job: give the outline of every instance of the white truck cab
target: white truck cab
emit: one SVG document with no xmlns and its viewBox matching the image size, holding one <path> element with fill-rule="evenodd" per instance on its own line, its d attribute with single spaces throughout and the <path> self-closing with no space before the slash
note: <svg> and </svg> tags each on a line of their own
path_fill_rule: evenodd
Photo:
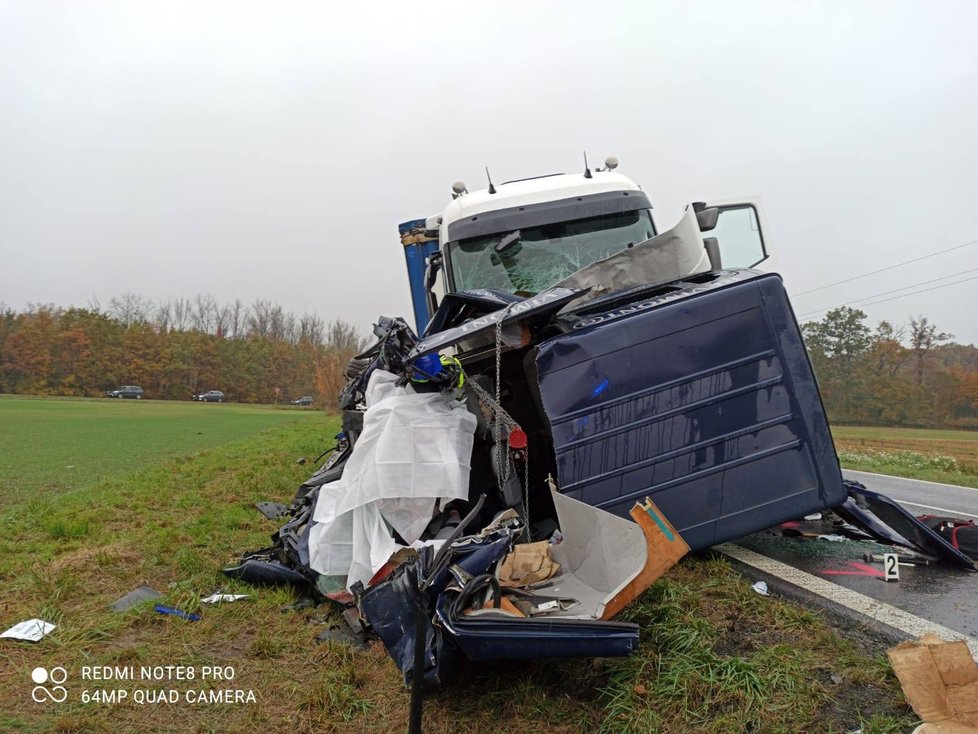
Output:
<svg viewBox="0 0 978 734">
<path fill-rule="evenodd" d="M 554 174 L 513 181 L 471 192 L 460 181 L 453 184 L 453 199 L 440 214 L 423 221 L 424 227 L 400 226 L 404 247 L 426 243 L 424 282 L 418 282 L 418 268 L 410 273 L 420 329 L 424 320 L 418 312 L 418 287 L 423 289 L 428 318 L 444 294 L 490 288 L 526 298 L 556 285 L 591 288 L 593 296 L 639 284 L 663 282 L 722 268 L 756 267 L 769 258 L 761 229 L 763 214 L 757 201 L 745 200 L 691 204 L 677 225 L 663 233 L 657 229 L 648 195 L 632 180 L 616 171 L 618 160 L 610 157 L 603 168 L 572 174 Z"/>
</svg>

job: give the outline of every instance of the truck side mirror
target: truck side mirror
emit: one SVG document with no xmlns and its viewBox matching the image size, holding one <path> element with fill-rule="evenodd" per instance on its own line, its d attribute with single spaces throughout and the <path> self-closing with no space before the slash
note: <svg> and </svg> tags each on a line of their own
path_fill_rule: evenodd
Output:
<svg viewBox="0 0 978 734">
<path fill-rule="evenodd" d="M 701 231 L 710 231 L 711 237 L 703 240 L 712 264 L 714 260 L 714 253 L 710 253 L 711 243 L 707 240 L 713 240 L 717 262 L 722 261 L 723 267 L 732 268 L 752 268 L 769 258 L 759 220 L 758 213 L 753 203 L 744 202 L 715 206 L 698 213 L 697 218 L 714 210 L 717 214 L 711 217 L 713 226 L 706 230 L 700 225 Z"/>
<path fill-rule="evenodd" d="M 694 211 L 696 212 L 697 222 L 701 232 L 707 232 L 712 230 L 716 227 L 720 213 L 720 209 L 716 207 L 697 209 L 694 204 Z"/>
</svg>

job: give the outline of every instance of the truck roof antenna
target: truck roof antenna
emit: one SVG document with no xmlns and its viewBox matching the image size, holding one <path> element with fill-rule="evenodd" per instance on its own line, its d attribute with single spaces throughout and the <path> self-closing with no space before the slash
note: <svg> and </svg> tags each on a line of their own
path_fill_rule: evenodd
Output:
<svg viewBox="0 0 978 734">
<path fill-rule="evenodd" d="M 488 188 L 488 192 L 490 195 L 496 193 L 496 190 L 492 182 L 488 167 L 486 166 L 485 168 L 489 184 Z"/>
<path fill-rule="evenodd" d="M 588 179 L 592 178 L 592 174 L 589 168 L 586 153 L 584 150 L 584 158 L 585 166 L 584 177 Z"/>
</svg>

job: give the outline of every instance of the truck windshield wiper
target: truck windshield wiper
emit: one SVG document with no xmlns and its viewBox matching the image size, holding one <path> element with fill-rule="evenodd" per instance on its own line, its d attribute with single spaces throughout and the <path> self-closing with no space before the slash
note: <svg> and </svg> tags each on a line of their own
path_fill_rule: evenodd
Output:
<svg viewBox="0 0 978 734">
<path fill-rule="evenodd" d="M 512 248 L 515 245 L 520 242 L 521 236 L 521 231 L 518 229 L 501 238 L 500 241 L 495 244 L 493 249 L 497 254 L 501 254 Z"/>
</svg>

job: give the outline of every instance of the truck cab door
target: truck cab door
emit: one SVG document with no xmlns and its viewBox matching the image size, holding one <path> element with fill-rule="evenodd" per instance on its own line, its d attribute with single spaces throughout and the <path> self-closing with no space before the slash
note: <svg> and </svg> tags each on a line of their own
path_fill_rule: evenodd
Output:
<svg viewBox="0 0 978 734">
<path fill-rule="evenodd" d="M 763 208 L 758 200 L 743 199 L 704 203 L 697 206 L 697 218 L 704 237 L 704 244 L 714 269 L 727 268 L 754 268 L 770 271 L 773 265 L 772 256 L 765 236 L 766 224 Z"/>
</svg>

